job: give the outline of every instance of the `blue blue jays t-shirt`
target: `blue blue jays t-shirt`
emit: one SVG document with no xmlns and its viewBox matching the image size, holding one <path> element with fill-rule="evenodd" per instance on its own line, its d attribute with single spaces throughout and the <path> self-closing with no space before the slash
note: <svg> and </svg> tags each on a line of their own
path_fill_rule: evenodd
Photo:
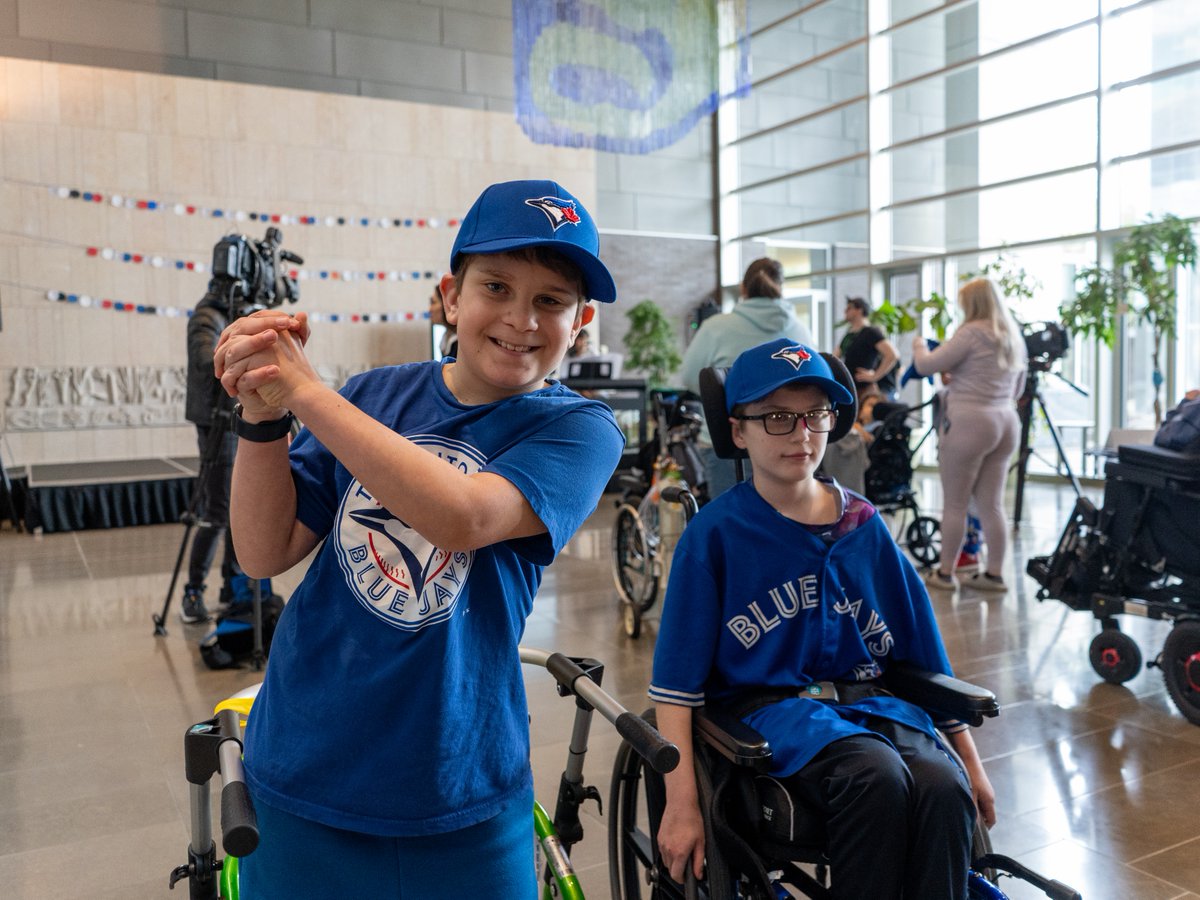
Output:
<svg viewBox="0 0 1200 900">
<path fill-rule="evenodd" d="M 450 553 L 431 544 L 377 502 L 310 432 L 302 431 L 290 449 L 299 520 L 324 539 L 277 627 L 263 685 L 248 725 L 245 752 L 247 776 L 256 792 L 278 808 L 334 827 L 393 836 L 434 834 L 470 826 L 495 815 L 505 802 L 530 785 L 528 721 L 517 647 L 543 571 L 595 507 L 623 449 L 623 438 L 608 408 L 554 383 L 538 391 L 479 406 L 462 406 L 444 385 L 439 362 L 376 369 L 352 379 L 341 392 L 351 403 L 460 471 L 497 473 L 520 489 L 548 532 L 467 552 Z"/>
<path fill-rule="evenodd" d="M 877 513 L 847 533 L 825 539 L 809 527 L 784 516 L 762 499 L 749 482 L 742 482 L 712 501 L 687 525 L 674 554 L 655 653 L 650 697 L 658 702 L 688 706 L 725 701 L 767 688 L 800 688 L 817 681 L 865 681 L 879 676 L 891 660 L 905 660 L 932 671 L 952 674 L 926 592 L 911 564 L 904 558 Z M 923 710 L 888 695 L 838 707 L 806 698 L 784 700 L 749 714 L 745 720 L 768 740 L 773 751 L 772 772 L 781 776 L 796 772 L 831 741 L 868 730 L 861 724 L 874 714 L 934 734 L 933 724 Z"/>
</svg>

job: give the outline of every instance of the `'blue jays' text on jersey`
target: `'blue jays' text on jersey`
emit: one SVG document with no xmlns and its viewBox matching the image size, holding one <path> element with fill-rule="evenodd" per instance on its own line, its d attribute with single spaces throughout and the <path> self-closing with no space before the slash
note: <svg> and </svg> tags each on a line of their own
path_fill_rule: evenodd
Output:
<svg viewBox="0 0 1200 900">
<path fill-rule="evenodd" d="M 750 483 L 742 483 L 705 506 L 686 527 L 674 555 L 656 648 L 650 697 L 658 702 L 690 706 L 742 697 L 760 688 L 800 688 L 817 681 L 864 681 L 878 676 L 892 660 L 906 660 L 931 671 L 952 674 L 925 589 L 877 514 L 829 544 L 805 526 L 783 516 L 761 498 Z M 935 733 L 927 713 L 893 697 L 880 695 L 838 708 L 807 698 L 785 700 L 750 714 L 745 720 L 767 738 L 773 750 L 772 772 L 783 776 L 797 771 L 829 742 L 867 730 L 856 724 L 871 714 Z"/>
<path fill-rule="evenodd" d="M 505 477 L 520 490 L 549 531 L 464 553 L 449 553 L 433 545 L 379 503 L 307 430 L 290 447 L 298 519 L 324 540 L 277 626 L 265 679 L 248 726 L 245 753 L 247 773 L 255 791 L 282 810 L 338 828 L 383 835 L 434 834 L 470 826 L 493 816 L 512 796 L 530 785 L 527 711 L 517 647 L 544 569 L 595 507 L 620 456 L 624 441 L 608 407 L 582 398 L 559 384 L 490 404 L 464 407 L 445 387 L 439 362 L 379 368 L 352 379 L 341 392 L 351 403 L 463 473 L 490 472 Z"/>
</svg>

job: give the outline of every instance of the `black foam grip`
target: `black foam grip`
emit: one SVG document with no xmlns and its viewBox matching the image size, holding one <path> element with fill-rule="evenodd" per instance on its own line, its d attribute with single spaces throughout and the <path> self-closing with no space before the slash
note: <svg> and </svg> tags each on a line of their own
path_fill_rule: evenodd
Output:
<svg viewBox="0 0 1200 900">
<path fill-rule="evenodd" d="M 683 495 L 686 489 L 677 485 L 673 485 L 662 488 L 661 495 L 662 499 L 668 502 L 681 503 Z"/>
<path fill-rule="evenodd" d="M 239 781 L 225 784 L 221 793 L 221 811 L 222 845 L 226 853 L 239 858 L 247 856 L 257 848 L 259 837 L 256 816 L 246 783 Z"/>
<path fill-rule="evenodd" d="M 655 771 L 664 774 L 674 770 L 679 762 L 679 750 L 675 745 L 669 742 L 652 726 L 638 715 L 626 711 L 618 717 L 615 723 L 617 730 L 629 743 L 651 766 Z"/>
<path fill-rule="evenodd" d="M 1081 894 L 1072 887 L 1064 884 L 1055 880 L 1050 880 L 1046 891 L 1047 895 L 1055 900 L 1082 900 Z"/>
</svg>

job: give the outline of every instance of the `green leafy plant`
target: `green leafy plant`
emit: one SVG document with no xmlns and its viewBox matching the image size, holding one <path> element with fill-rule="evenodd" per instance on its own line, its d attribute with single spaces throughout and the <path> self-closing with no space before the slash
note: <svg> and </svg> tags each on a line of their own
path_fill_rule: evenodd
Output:
<svg viewBox="0 0 1200 900">
<path fill-rule="evenodd" d="M 877 309 L 872 312 L 871 321 L 887 333 L 897 336 L 916 330 L 925 312 L 932 310 L 931 323 L 939 340 L 944 340 L 951 318 L 949 303 L 943 295 L 935 291 L 926 298 L 912 298 L 897 304 L 885 299 Z"/>
<path fill-rule="evenodd" d="M 665 387 L 670 376 L 683 363 L 678 348 L 679 341 L 672 324 L 658 305 L 647 298 L 625 312 L 630 324 L 624 338 L 627 366 L 645 372 L 650 388 Z"/>
<path fill-rule="evenodd" d="M 1016 266 L 1003 249 L 996 259 L 985 265 L 977 272 L 961 273 L 959 280 L 965 282 L 977 277 L 986 277 L 992 279 L 1003 297 L 1018 302 L 1031 299 L 1042 286 L 1038 280 L 1029 275 L 1023 267 Z"/>
<path fill-rule="evenodd" d="M 1197 256 L 1197 246 L 1189 221 L 1169 214 L 1157 221 L 1149 221 L 1133 228 L 1128 235 L 1114 246 L 1112 270 L 1097 266 L 1081 270 L 1076 276 L 1076 295 L 1060 307 L 1063 322 L 1072 333 L 1098 338 L 1111 348 L 1115 341 L 1118 324 L 1123 316 L 1130 314 L 1150 328 L 1153 336 L 1152 353 L 1155 423 L 1160 425 L 1163 412 L 1161 394 L 1163 380 L 1161 358 L 1163 339 L 1175 337 L 1177 297 L 1175 270 L 1179 267 L 1194 267 Z"/>
<path fill-rule="evenodd" d="M 918 325 L 908 306 L 914 301 L 908 301 L 899 305 L 894 304 L 889 300 L 885 299 L 871 314 L 871 322 L 888 334 L 898 335 L 915 330 Z"/>
</svg>

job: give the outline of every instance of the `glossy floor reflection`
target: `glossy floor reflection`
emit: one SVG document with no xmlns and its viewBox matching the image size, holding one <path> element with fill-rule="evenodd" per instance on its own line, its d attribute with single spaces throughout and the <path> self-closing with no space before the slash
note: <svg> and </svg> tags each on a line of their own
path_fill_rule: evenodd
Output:
<svg viewBox="0 0 1200 900">
<path fill-rule="evenodd" d="M 206 717 L 215 701 L 261 678 L 254 670 L 208 671 L 194 647 L 206 626 L 179 626 L 172 609 L 167 637 L 154 637 L 150 615 L 160 609 L 183 532 L 181 525 L 36 536 L 0 530 L 0 885 L 10 900 L 186 897 L 183 887 L 167 891 L 170 869 L 185 861 L 188 826 L 181 739 L 187 725 Z M 1096 626 L 1090 615 L 1036 600 L 1033 583 L 1022 574 L 1026 557 L 1050 551 L 1074 499 L 1069 489 L 1030 484 L 1025 518 L 1005 574 L 1014 588 L 1005 598 L 964 591 L 935 601 L 951 658 L 960 674 L 997 692 L 1005 708 L 975 734 L 998 795 L 1001 819 L 992 835 L 997 850 L 1078 888 L 1088 900 L 1200 898 L 1200 728 L 1187 723 L 1170 702 L 1158 671 L 1143 671 L 1123 687 L 1103 684 L 1091 670 L 1086 653 Z M 608 537 L 613 505 L 609 497 L 547 573 L 524 642 L 600 659 L 608 666 L 604 685 L 630 708 L 644 709 L 655 630 L 652 621 L 637 642 L 622 634 L 610 573 Z M 565 759 L 574 706 L 557 696 L 547 673 L 527 669 L 538 796 L 552 805 Z M 576 859 L 588 898 L 609 900 L 606 819 L 590 804 Z M 616 736 L 597 716 L 585 771 L 607 800 Z M 1121 623 L 1151 659 L 1160 651 L 1167 624 L 1126 618 Z M 920 478 L 924 508 L 938 510 L 936 481 Z M 1016 882 L 1002 883 L 1014 899 L 1036 896 Z M 277 580 L 277 589 L 295 585 L 296 573 Z"/>
</svg>

